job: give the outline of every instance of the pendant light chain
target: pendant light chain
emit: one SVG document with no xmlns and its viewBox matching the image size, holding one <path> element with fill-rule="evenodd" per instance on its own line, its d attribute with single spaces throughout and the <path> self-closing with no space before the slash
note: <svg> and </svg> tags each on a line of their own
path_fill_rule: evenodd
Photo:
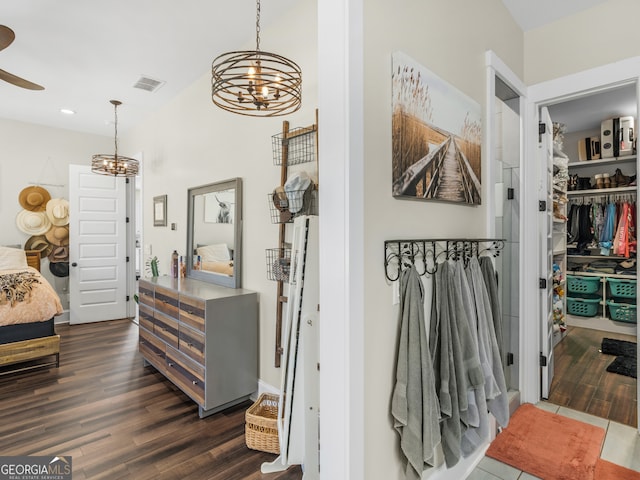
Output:
<svg viewBox="0 0 640 480">
<path fill-rule="evenodd" d="M 260 31 L 260 0 L 257 0 L 256 3 L 256 51 L 260 52 L 260 35 L 259 37 Z"/>
<path fill-rule="evenodd" d="M 115 149 L 115 153 L 114 155 L 117 160 L 118 155 L 117 134 L 117 126 L 118 122 L 117 115 L 117 108 L 118 104 L 114 102 L 114 108 L 115 128 L 114 145 Z"/>
<path fill-rule="evenodd" d="M 137 175 L 139 171 L 139 161 L 133 158 L 118 156 L 118 122 L 117 107 L 123 103 L 118 100 L 111 100 L 110 102 L 114 107 L 114 146 L 115 152 L 113 155 L 107 154 L 98 154 L 92 156 L 91 170 L 95 173 L 103 175 L 133 177 Z"/>
</svg>

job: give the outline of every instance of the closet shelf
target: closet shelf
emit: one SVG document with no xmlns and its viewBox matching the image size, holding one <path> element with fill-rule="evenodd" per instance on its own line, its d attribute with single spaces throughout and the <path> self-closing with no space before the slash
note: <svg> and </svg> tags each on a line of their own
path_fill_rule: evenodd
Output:
<svg viewBox="0 0 640 480">
<path fill-rule="evenodd" d="M 570 258 L 593 259 L 602 260 L 602 259 L 620 261 L 628 260 L 628 258 L 626 257 L 615 255 L 616 256 L 611 255 L 607 256 L 608 255 L 586 255 L 572 254 L 568 254 L 567 257 Z"/>
<path fill-rule="evenodd" d="M 575 190 L 566 192 L 568 196 L 603 196 L 608 195 L 612 193 L 636 193 L 637 190 L 637 186 L 632 186 L 628 187 L 621 187 L 601 189 Z"/>
<path fill-rule="evenodd" d="M 585 167 L 597 165 L 619 165 L 624 164 L 635 163 L 637 155 L 629 155 L 625 156 L 595 160 L 579 161 L 569 162 L 568 165 L 569 168 L 576 167 Z"/>
<path fill-rule="evenodd" d="M 585 276 L 602 277 L 614 278 L 625 279 L 635 279 L 638 277 L 635 275 L 615 274 L 596 272 L 590 272 L 576 271 L 570 270 L 566 273 L 573 275 Z"/>
</svg>

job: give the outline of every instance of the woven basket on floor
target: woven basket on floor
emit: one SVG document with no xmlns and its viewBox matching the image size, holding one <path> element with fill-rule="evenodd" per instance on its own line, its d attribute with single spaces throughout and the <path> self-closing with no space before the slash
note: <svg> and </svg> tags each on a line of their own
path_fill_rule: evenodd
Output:
<svg viewBox="0 0 640 480">
<path fill-rule="evenodd" d="M 263 393 L 258 399 L 245 413 L 245 439 L 247 447 L 251 449 L 265 452 L 279 454 L 280 452 L 277 426 L 278 404 L 278 396 L 273 394 Z"/>
</svg>

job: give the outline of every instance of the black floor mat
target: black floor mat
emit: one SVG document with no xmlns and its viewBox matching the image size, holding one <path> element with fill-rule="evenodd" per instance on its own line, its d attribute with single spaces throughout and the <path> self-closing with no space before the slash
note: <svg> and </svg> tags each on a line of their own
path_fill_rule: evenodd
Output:
<svg viewBox="0 0 640 480">
<path fill-rule="evenodd" d="M 616 355 L 616 359 L 607 367 L 606 371 L 632 377 L 637 379 L 637 347 L 636 343 L 627 341 L 607 338 L 603 338 L 601 346 L 601 351 L 603 354 Z"/>
<path fill-rule="evenodd" d="M 627 341 L 607 338 L 603 338 L 601 346 L 601 352 L 605 354 L 630 357 L 635 358 L 637 357 L 637 347 L 636 343 Z"/>
<path fill-rule="evenodd" d="M 637 361 L 635 357 L 618 356 L 607 368 L 606 371 L 623 375 L 635 378 L 637 378 Z"/>
</svg>

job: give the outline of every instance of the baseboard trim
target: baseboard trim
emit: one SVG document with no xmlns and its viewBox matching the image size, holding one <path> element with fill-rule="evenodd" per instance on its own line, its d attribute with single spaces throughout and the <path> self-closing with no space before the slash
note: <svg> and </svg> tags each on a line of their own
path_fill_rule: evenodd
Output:
<svg viewBox="0 0 640 480">
<path fill-rule="evenodd" d="M 258 384 L 258 390 L 250 398 L 254 401 L 263 393 L 268 393 L 276 395 L 280 395 L 281 391 L 277 388 L 265 382 L 261 379 L 259 379 Z"/>
</svg>

